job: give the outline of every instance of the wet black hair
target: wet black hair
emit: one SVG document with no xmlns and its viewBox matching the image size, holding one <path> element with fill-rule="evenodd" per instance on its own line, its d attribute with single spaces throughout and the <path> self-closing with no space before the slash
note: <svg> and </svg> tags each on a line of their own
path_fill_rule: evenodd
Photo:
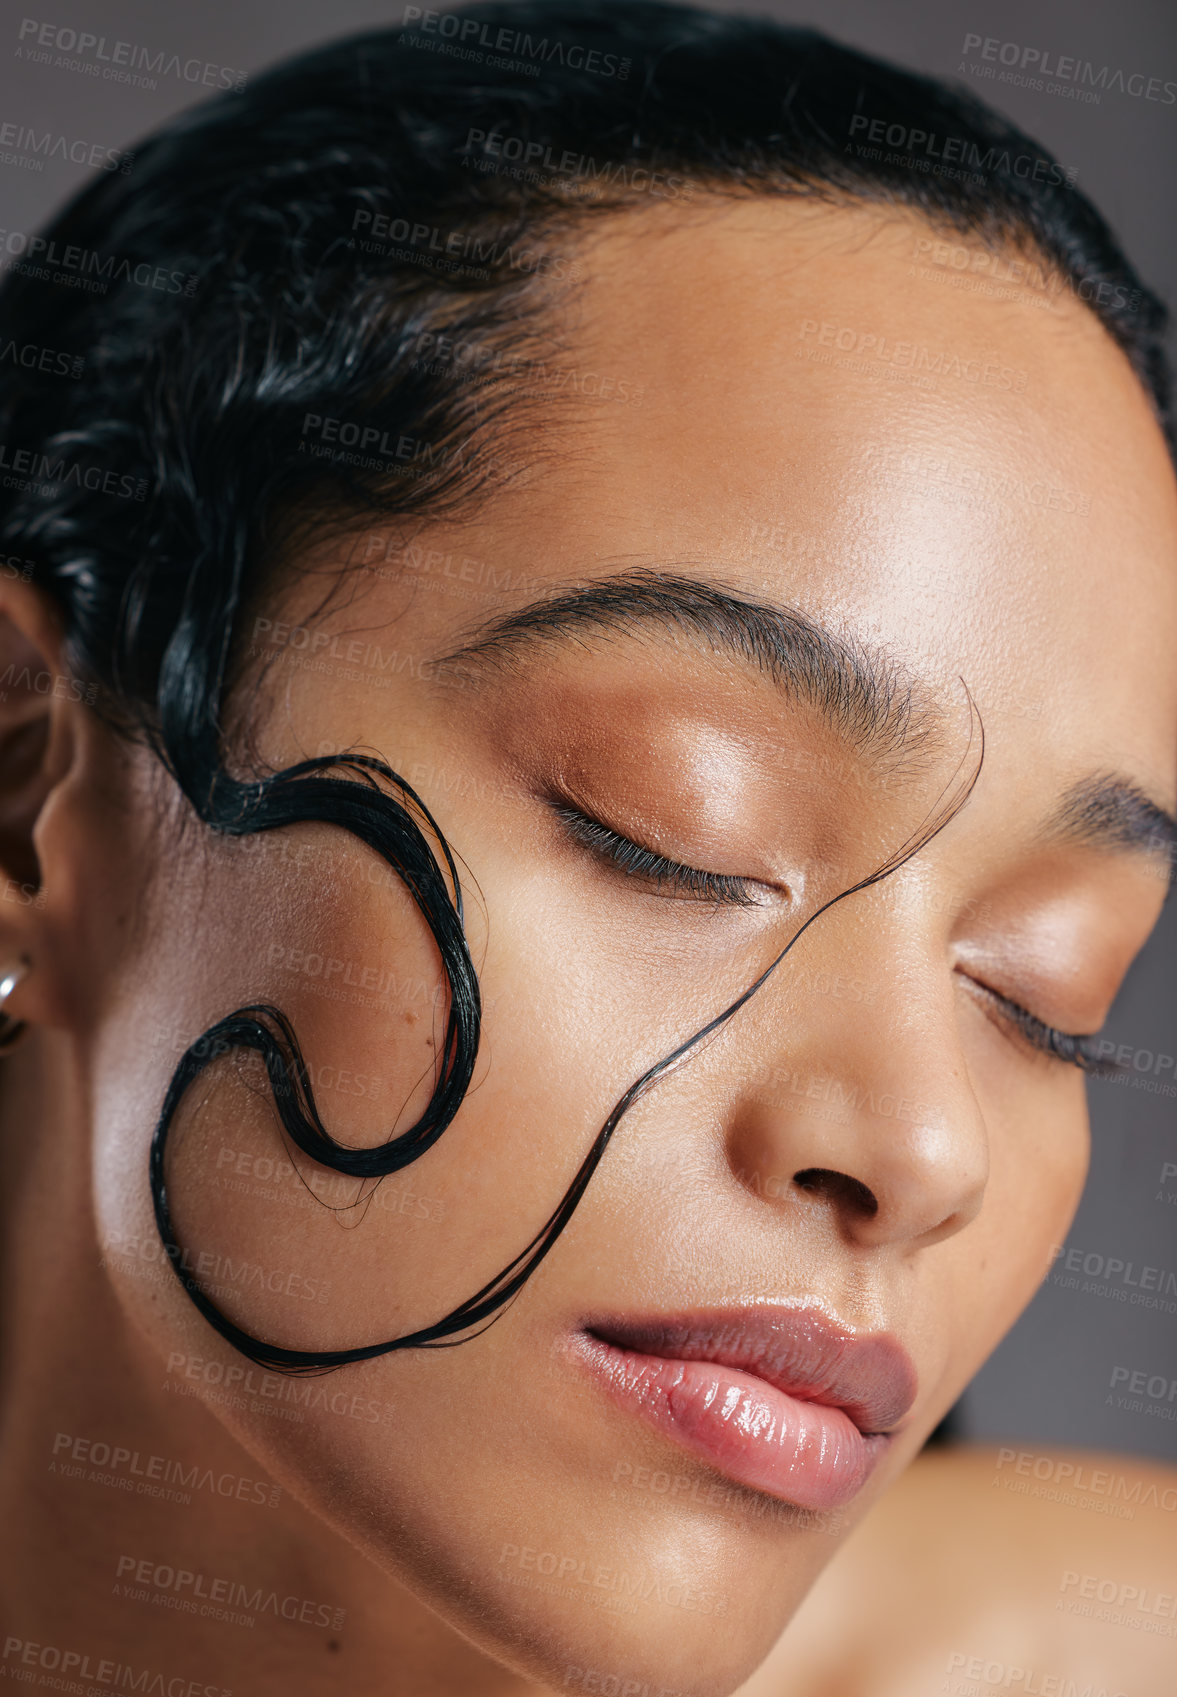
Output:
<svg viewBox="0 0 1177 1697">
<path fill-rule="evenodd" d="M 151 1146 L 151 1180 L 158 1230 L 195 1305 L 240 1352 L 287 1372 L 316 1372 L 397 1349 L 460 1342 L 499 1314 L 558 1238 L 627 1107 L 737 1009 L 779 965 L 624 1092 L 556 1210 L 508 1268 L 443 1319 L 401 1338 L 331 1352 L 288 1349 L 234 1325 L 178 1263 L 165 1160 L 169 1128 L 190 1085 L 227 1048 L 261 1054 L 285 1134 L 311 1159 L 373 1183 L 420 1157 L 453 1121 L 472 1078 L 481 1025 L 478 981 L 465 938 L 458 868 L 423 802 L 383 759 L 345 749 L 274 773 L 243 772 L 226 735 L 226 704 L 244 609 L 266 584 L 279 589 L 298 542 L 380 520 L 452 512 L 487 498 L 521 446 L 516 358 L 577 284 L 576 233 L 601 215 L 638 217 L 658 202 L 772 194 L 896 208 L 991 251 L 1028 256 L 1046 284 L 1080 298 L 1127 356 L 1171 441 L 1163 306 L 1134 273 L 1104 222 L 1052 155 L 967 94 L 848 49 L 813 31 L 642 0 L 526 0 L 438 13 L 406 7 L 407 24 L 320 47 L 184 115 L 136 147 L 132 170 L 111 172 L 73 200 L 37 238 L 8 231 L 0 336 L 61 357 L 9 372 L 0 404 L 0 436 L 23 471 L 0 489 L 0 543 L 60 608 L 69 665 L 121 731 L 150 743 L 205 827 L 241 837 L 320 819 L 359 836 L 402 878 L 433 935 L 446 984 L 446 1023 L 432 1099 L 417 1125 L 372 1148 L 346 1148 L 323 1127 L 292 1025 L 272 1004 L 235 1010 L 190 1044 L 174 1073 Z M 344 422 L 358 444 L 410 443 L 398 465 L 374 452 L 308 454 L 307 417 Z M 960 768 L 933 815 L 867 884 L 915 853 L 966 795 L 975 776 Z M 420 357 L 442 335 L 486 354 L 478 384 L 451 362 Z"/>
</svg>

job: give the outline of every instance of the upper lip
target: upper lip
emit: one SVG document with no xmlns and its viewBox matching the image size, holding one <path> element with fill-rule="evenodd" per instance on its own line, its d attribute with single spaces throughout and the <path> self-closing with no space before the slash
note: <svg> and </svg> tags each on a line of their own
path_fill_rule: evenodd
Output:
<svg viewBox="0 0 1177 1697">
<path fill-rule="evenodd" d="M 811 1307 L 762 1307 L 701 1311 L 672 1316 L 591 1318 L 582 1330 L 615 1347 L 665 1358 L 711 1362 L 751 1374 L 793 1398 L 840 1408 L 866 1436 L 891 1430 L 907 1414 L 919 1389 L 915 1367 L 906 1349 L 886 1333 L 856 1333 Z"/>
</svg>

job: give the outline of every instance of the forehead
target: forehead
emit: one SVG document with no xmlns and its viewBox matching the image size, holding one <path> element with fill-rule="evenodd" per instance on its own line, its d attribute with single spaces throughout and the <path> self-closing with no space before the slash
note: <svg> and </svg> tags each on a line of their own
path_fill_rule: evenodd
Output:
<svg viewBox="0 0 1177 1697">
<path fill-rule="evenodd" d="M 966 720 L 962 679 L 980 710 L 986 733 L 985 804 L 1033 817 L 1080 776 L 1119 769 L 1166 806 L 1173 803 L 1177 747 L 1177 499 L 1164 440 L 1130 366 L 1089 311 L 1038 273 L 1019 288 L 955 288 L 956 265 L 937 265 L 937 235 L 909 215 L 761 197 L 649 210 L 579 226 L 581 277 L 572 295 L 540 303 L 529 329 L 552 335 L 546 372 L 561 384 L 527 385 L 504 446 L 525 468 L 464 517 L 429 517 L 346 542 L 343 559 L 377 563 L 352 578 L 340 619 L 351 630 L 386 629 L 397 652 L 423 663 L 459 649 L 487 623 L 584 583 L 650 567 L 709 580 L 753 599 L 794 608 L 841 636 L 880 647 Z M 670 677 L 689 687 L 691 656 L 676 644 L 661 658 L 650 648 L 626 679 L 663 700 Z M 351 736 L 376 734 L 370 693 L 337 677 L 329 689 Z M 284 595 L 284 617 L 312 616 L 322 586 Z M 980 247 L 954 237 L 944 255 L 991 260 Z M 322 563 L 336 576 L 339 542 L 325 543 Z M 592 668 L 602 685 L 616 674 L 615 657 Z M 587 653 L 572 641 L 568 664 Z"/>
<path fill-rule="evenodd" d="M 531 475 L 488 504 L 475 527 L 477 551 L 509 559 L 539 587 L 646 563 L 699 571 L 891 645 L 938 684 L 964 676 L 990 726 L 1067 726 L 1083 738 L 1083 759 L 1131 764 L 1163 797 L 1172 795 L 1177 719 L 1177 500 L 1164 442 L 1136 376 L 1092 314 L 1033 267 L 1024 286 L 982 291 L 952 286 L 961 273 L 937 261 L 940 238 L 905 214 L 760 198 L 648 212 L 603 223 L 587 240 L 583 284 L 560 309 L 560 365 L 571 373 L 569 393 L 534 426 L 544 451 Z M 952 252 L 984 253 L 978 242 L 950 237 Z"/>
</svg>

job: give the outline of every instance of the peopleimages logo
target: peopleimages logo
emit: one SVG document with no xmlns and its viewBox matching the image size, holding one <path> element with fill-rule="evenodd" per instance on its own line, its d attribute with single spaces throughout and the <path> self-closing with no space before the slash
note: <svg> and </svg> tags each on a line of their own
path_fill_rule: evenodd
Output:
<svg viewBox="0 0 1177 1697">
<path fill-rule="evenodd" d="M 1082 1687 L 1069 1676 L 1028 1668 L 961 1651 L 950 1653 L 946 1674 L 961 1674 L 962 1681 L 950 1684 L 945 1680 L 942 1690 L 979 1691 L 979 1680 L 990 1688 L 1026 1694 L 1026 1697 L 1128 1697 L 1128 1693 L 1085 1682 Z"/>
<path fill-rule="evenodd" d="M 994 1482 L 1002 1474 L 1004 1485 L 1017 1487 L 1017 1481 L 1004 1471 L 1011 1463 L 1013 1473 L 1021 1478 L 1034 1480 L 1039 1486 L 1058 1487 L 1053 1495 L 1074 1505 L 1081 1495 L 1106 1500 L 1109 1510 L 1122 1512 L 1129 1519 L 1136 1507 L 1150 1507 L 1177 1513 L 1177 1487 L 1170 1486 L 1159 1491 L 1157 1483 L 1138 1477 L 1129 1482 L 1126 1475 L 1064 1459 L 1056 1454 L 1045 1455 L 1002 1447 L 998 1452 Z M 1042 1491 L 1023 1488 L 1024 1494 L 1044 1495 Z M 1122 1382 L 1113 1376 L 1113 1383 Z"/>
<path fill-rule="evenodd" d="M 832 322 L 820 322 L 807 318 L 802 320 L 796 336 L 799 343 L 813 342 L 809 347 L 795 349 L 796 357 L 814 359 L 826 363 L 841 363 L 850 357 L 860 364 L 849 369 L 888 368 L 931 377 L 946 377 L 1020 393 L 1027 387 L 1028 373 L 1023 369 L 1006 367 L 991 359 L 964 357 L 952 350 L 936 349 L 906 340 L 893 341 L 884 333 Z"/>
<path fill-rule="evenodd" d="M 247 81 L 243 70 L 193 58 L 123 40 L 110 40 L 105 36 L 27 17 L 19 25 L 17 56 L 30 62 L 51 64 L 106 79 L 155 88 L 155 75 L 173 76 L 188 83 L 240 92 Z M 147 77 L 132 73 L 149 72 Z"/>
<path fill-rule="evenodd" d="M 606 159 L 599 161 L 594 157 L 568 149 L 558 150 L 555 144 L 543 138 L 507 135 L 501 132 L 470 128 L 462 152 L 467 164 L 473 155 L 477 167 L 497 170 L 504 167 L 499 163 L 517 166 L 527 180 L 538 180 L 542 172 L 547 171 L 563 187 L 578 186 L 590 192 L 600 184 L 648 193 L 655 198 L 693 199 L 694 185 L 683 175 L 653 169 L 632 161 Z"/>
<path fill-rule="evenodd" d="M 91 1482 L 108 1483 L 143 1494 L 191 1503 L 190 1491 L 203 1490 L 222 1498 L 272 1507 L 277 1505 L 283 1492 L 280 1485 L 230 1473 L 215 1474 L 211 1468 L 121 1446 L 59 1432 L 54 1439 L 50 1472 L 65 1477 L 88 1478 Z"/>
<path fill-rule="evenodd" d="M 990 146 L 984 151 L 971 139 L 945 135 L 857 112 L 851 119 L 848 132 L 850 136 L 862 136 L 869 142 L 899 149 L 912 156 L 922 155 L 986 175 L 996 173 L 1057 185 L 1073 184 L 1078 174 L 1078 167 L 1064 167 L 1057 161 L 1024 153 L 1012 154 L 1007 149 Z"/>
<path fill-rule="evenodd" d="M 146 1693 L 151 1697 L 232 1697 L 231 1689 L 186 1676 L 172 1675 L 147 1667 L 135 1667 L 82 1651 L 32 1641 L 11 1635 L 5 1638 L 3 1660 L 14 1665 L 70 1677 L 71 1681 L 90 1680 L 100 1687 Z M 60 1689 L 83 1690 L 79 1684 L 65 1685 L 63 1678 L 39 1679 L 36 1683 Z M 34 1683 L 34 1675 L 14 1671 L 8 1675 L 16 1681 Z"/>
<path fill-rule="evenodd" d="M 441 37 L 443 43 L 437 51 L 482 62 L 488 52 L 497 55 L 514 55 L 533 64 L 517 67 L 537 75 L 541 64 L 556 62 L 571 69 L 623 80 L 628 79 L 632 66 L 631 59 L 558 38 L 536 37 L 528 32 L 505 26 L 493 27 L 475 17 L 459 13 L 426 10 L 414 5 L 405 5 L 402 20 L 409 45 L 431 48 L 435 45 L 427 36 Z M 408 29 L 409 25 L 418 25 L 416 32 Z"/>
<path fill-rule="evenodd" d="M 364 252 L 384 252 L 398 246 L 415 255 L 415 262 L 426 264 L 437 262 L 472 262 L 477 266 L 522 271 L 540 276 L 576 281 L 580 274 L 579 263 L 539 247 L 518 248 L 513 244 L 501 245 L 495 237 L 461 229 L 446 230 L 425 223 L 359 208 L 353 214 L 351 239 Z M 491 271 L 484 269 L 471 274 L 488 281 Z"/>
<path fill-rule="evenodd" d="M 718 1615 L 727 1611 L 729 1600 L 726 1595 L 692 1589 L 688 1583 L 608 1568 L 576 1556 L 506 1543 L 501 1548 L 499 1560 L 500 1575 L 509 1582 L 525 1583 L 502 1571 L 504 1566 L 540 1575 L 552 1582 L 551 1590 L 557 1594 L 576 1595 L 575 1587 L 609 1594 L 609 1601 L 632 1604 L 652 1601 L 706 1615 Z M 533 1589 L 545 1587 L 530 1584 Z M 594 1603 L 602 1600 L 594 1595 Z"/>
<path fill-rule="evenodd" d="M 200 1599 L 214 1605 L 220 1603 L 255 1614 L 267 1613 L 290 1622 L 340 1630 L 346 1617 L 345 1608 L 296 1596 L 281 1596 L 259 1584 L 251 1590 L 243 1581 L 226 1576 L 215 1576 L 128 1554 L 118 1557 L 115 1579 L 126 1582 L 113 1589 L 137 1600 L 148 1600 L 151 1590 L 184 1598 L 191 1606 L 191 1599 Z M 133 1587 L 143 1588 L 147 1595 L 137 1594 Z M 197 1613 L 190 1605 L 184 1612 Z"/>
<path fill-rule="evenodd" d="M 1177 1270 L 1145 1265 L 1077 1247 L 1055 1245 L 1051 1248 L 1047 1279 L 1050 1284 L 1139 1306 L 1177 1314 L 1177 1302 L 1169 1299 L 1177 1296 Z"/>
<path fill-rule="evenodd" d="M 330 1282 L 285 1269 L 268 1269 L 247 1260 L 236 1262 L 229 1256 L 210 1251 L 200 1251 L 193 1260 L 187 1247 L 163 1243 L 154 1233 L 140 1234 L 115 1231 L 102 1244 L 104 1260 L 111 1257 L 124 1262 L 140 1261 L 155 1267 L 170 1261 L 188 1288 L 198 1284 L 207 1289 L 220 1285 L 249 1287 L 306 1301 L 327 1302 L 330 1290 Z"/>
<path fill-rule="evenodd" d="M 15 154 L 0 153 L 0 163 L 22 163 L 28 169 L 42 170 L 45 159 L 54 159 L 99 170 L 116 171 L 129 174 L 133 165 L 134 153 L 79 139 L 72 139 L 50 130 L 39 132 L 32 127 L 4 121 L 0 126 L 0 149 L 15 149 Z"/>
<path fill-rule="evenodd" d="M 13 474 L 2 479 L 4 486 L 30 489 L 51 496 L 65 486 L 142 502 L 146 501 L 149 485 L 147 479 L 102 466 L 68 462 L 64 457 L 52 458 L 46 453 L 28 448 L 13 448 L 0 441 L 0 471 Z"/>
<path fill-rule="evenodd" d="M 143 261 L 135 262 L 129 257 L 87 248 L 74 244 L 60 244 L 57 240 L 17 230 L 0 229 L 0 256 L 0 267 L 104 294 L 113 282 L 126 282 L 167 293 L 193 296 L 200 281 L 196 273 L 188 273 Z"/>
<path fill-rule="evenodd" d="M 1099 91 L 1116 91 L 1134 97 L 1167 104 L 1177 104 L 1177 83 L 1113 68 L 1106 64 L 1097 69 L 1091 60 L 1056 54 L 1039 48 L 967 32 L 961 50 L 966 59 L 975 56 L 974 63 L 964 69 L 1049 93 L 1065 92 L 1091 103 L 1099 103 Z M 1004 67 L 1003 73 L 988 69 L 977 60 Z"/>
</svg>

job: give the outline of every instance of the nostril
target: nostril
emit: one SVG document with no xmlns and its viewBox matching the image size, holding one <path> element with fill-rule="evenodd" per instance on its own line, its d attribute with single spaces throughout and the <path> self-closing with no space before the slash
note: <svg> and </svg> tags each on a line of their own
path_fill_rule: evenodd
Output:
<svg viewBox="0 0 1177 1697">
<path fill-rule="evenodd" d="M 809 1168 L 794 1173 L 793 1182 L 804 1191 L 850 1207 L 854 1212 L 872 1218 L 878 1211 L 878 1200 L 867 1186 L 847 1175 L 829 1169 Z"/>
</svg>

